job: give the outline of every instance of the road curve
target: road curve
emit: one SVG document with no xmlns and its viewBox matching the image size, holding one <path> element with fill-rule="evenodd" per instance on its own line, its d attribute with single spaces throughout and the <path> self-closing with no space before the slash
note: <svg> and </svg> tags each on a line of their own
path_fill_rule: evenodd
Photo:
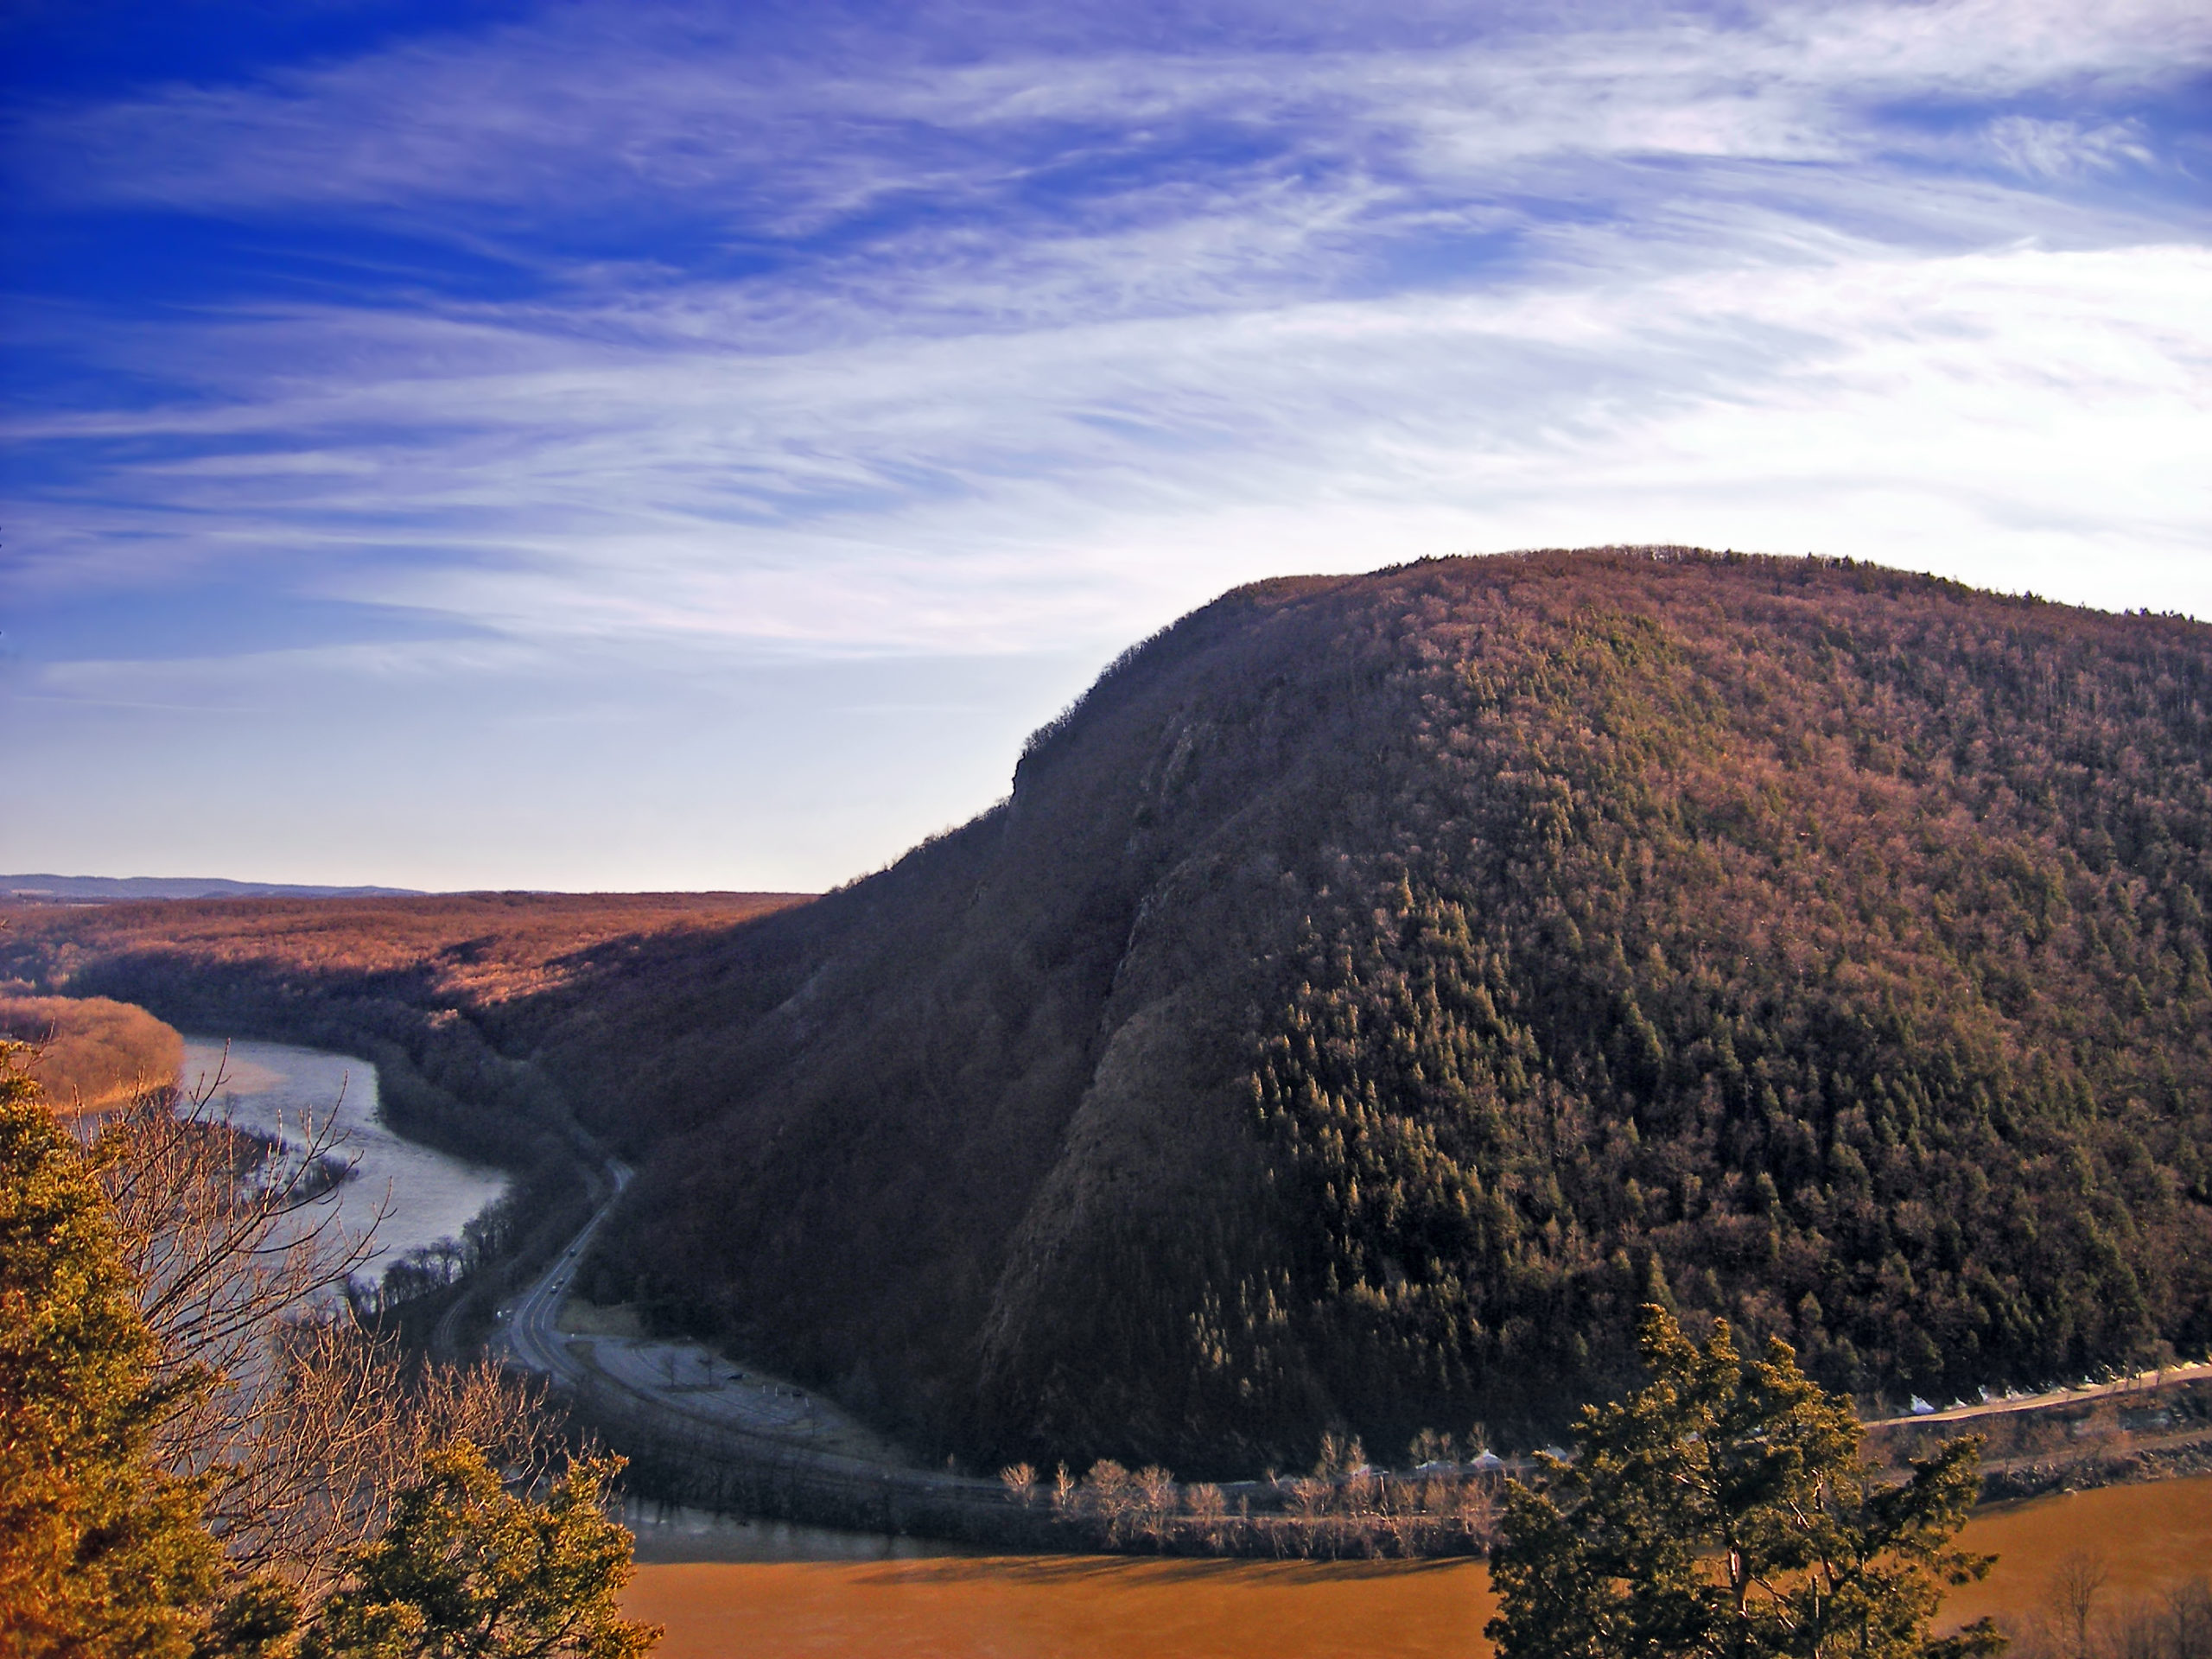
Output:
<svg viewBox="0 0 2212 1659">
<path fill-rule="evenodd" d="M 2105 1381 L 2052 1389 L 2032 1395 L 1989 1398 L 1978 1403 L 1959 1403 L 1948 1408 L 1869 1421 L 1862 1426 L 1869 1429 L 1903 1426 L 1964 1422 L 1984 1417 L 2040 1410 L 2111 1396 L 2156 1389 L 2170 1384 L 2212 1378 L 2212 1361 L 2169 1366 Z"/>
<path fill-rule="evenodd" d="M 687 1457 L 744 1470 L 777 1483 L 786 1503 L 796 1490 L 851 1518 L 880 1516 L 881 1531 L 920 1531 L 968 1536 L 974 1522 L 984 1522 L 984 1537 L 1033 1547 L 1045 1541 L 1032 1535 L 1043 1518 L 1011 1502 L 1002 1483 L 823 1446 L 810 1430 L 736 1423 L 702 1403 L 696 1384 L 609 1370 L 588 1339 L 572 1344 L 556 1326 L 578 1266 L 632 1176 L 631 1168 L 612 1160 L 605 1166 L 613 1186 L 582 1229 L 500 1317 L 489 1348 L 513 1366 L 539 1374 L 597 1411 L 612 1410 L 647 1440 L 677 1441 Z M 697 1351 L 709 1372 L 728 1363 Z M 771 1385 L 774 1394 L 799 1395 L 786 1385 Z"/>
<path fill-rule="evenodd" d="M 628 1166 L 610 1158 L 605 1166 L 612 1189 L 581 1229 L 500 1319 L 490 1347 L 520 1368 L 536 1372 L 576 1395 L 616 1403 L 630 1419 L 688 1437 L 696 1454 L 734 1459 L 845 1497 L 890 1497 L 894 1493 L 964 1510 L 1007 1513 L 1007 1497 L 998 1481 L 860 1457 L 810 1443 L 811 1437 L 738 1424 L 702 1408 L 692 1389 L 634 1376 L 616 1376 L 572 1350 L 557 1328 L 557 1319 L 579 1264 L 634 1173 Z M 1867 1429 L 1966 1422 L 2002 1414 L 2037 1410 L 2212 1376 L 2212 1363 L 2197 1363 L 2031 1396 L 1999 1399 L 1863 1423 Z M 1516 1457 L 1500 1462 L 1501 1471 L 1523 1476 L 1531 1460 Z M 1224 1492 L 1259 1494 L 1262 1482 L 1224 1483 Z"/>
<path fill-rule="evenodd" d="M 504 1316 L 493 1348 L 503 1348 L 516 1364 L 575 1388 L 583 1382 L 582 1364 L 568 1351 L 556 1329 L 557 1315 L 576 1268 L 634 1172 L 621 1161 L 611 1159 L 605 1164 L 612 1190 L 583 1226 Z"/>
</svg>

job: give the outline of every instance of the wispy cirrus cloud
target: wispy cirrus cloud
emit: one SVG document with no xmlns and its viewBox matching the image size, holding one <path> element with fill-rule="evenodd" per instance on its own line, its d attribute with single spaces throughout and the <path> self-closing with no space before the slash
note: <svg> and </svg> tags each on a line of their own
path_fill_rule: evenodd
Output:
<svg viewBox="0 0 2212 1659">
<path fill-rule="evenodd" d="M 1105 637 L 1285 557 L 1281 542 L 1196 549 L 1191 530 L 1236 514 L 1363 516 L 1358 558 L 1387 559 L 1394 526 L 1421 549 L 1605 537 L 1609 523 L 1662 511 L 1666 531 L 1707 523 L 1736 543 L 1834 544 L 1925 561 L 1972 526 L 1971 503 L 1996 522 L 2037 512 L 2074 535 L 2172 558 L 2193 544 L 2210 502 L 2190 478 L 2212 335 L 2203 307 L 2212 255 L 2185 248 L 2063 254 L 2026 250 L 1916 261 L 1866 248 L 1792 266 L 1656 275 L 1588 287 L 1287 304 L 1232 317 L 1161 318 L 743 356 L 570 343 L 522 353 L 490 325 L 384 320 L 385 348 L 404 371 L 304 377 L 274 394 L 250 365 L 257 331 L 238 346 L 254 402 L 72 416 L 16 432 L 25 441 L 165 443 L 172 454 L 131 463 L 128 509 L 111 498 L 51 520 L 50 581 L 224 545 L 238 558 L 275 550 L 320 569 L 309 587 L 518 629 L 653 629 L 898 648 L 1003 649 L 1049 626 Z M 1176 547 L 1172 580 L 1128 545 L 1138 525 Z M 1803 528 L 1753 501 L 1789 486 Z M 1302 559 L 1329 552 L 1294 534 Z"/>
<path fill-rule="evenodd" d="M 1991 149 L 2004 165 L 2021 173 L 2047 179 L 2073 178 L 2113 171 L 2130 164 L 2152 166 L 2158 159 L 2147 143 L 2142 122 L 2130 119 L 2089 125 L 2076 121 L 2041 119 L 2025 116 L 2006 116 L 1992 122 L 1986 130 Z"/>
<path fill-rule="evenodd" d="M 710 647 L 775 658 L 1050 652 L 1097 656 L 1235 580 L 1470 549 L 1639 538 L 1847 552 L 2096 601 L 2212 610 L 2212 497 L 2202 478 L 2212 353 L 2207 170 L 2212 15 L 2164 0 L 2102 7 L 1969 3 L 1682 10 L 1219 9 L 1204 31 L 1138 8 L 919 9 L 890 29 L 858 15 L 563 6 L 242 73 L 19 100 L 4 143 L 21 249 L 6 303 L 8 582 L 51 626 L 42 657 L 94 664 L 51 696 L 124 675 L 96 637 L 159 594 L 222 627 L 227 594 L 260 594 L 249 679 L 291 671 L 264 635 L 355 664 L 378 630 L 477 686 L 498 679 L 473 653 L 488 638 L 531 652 Z"/>
</svg>

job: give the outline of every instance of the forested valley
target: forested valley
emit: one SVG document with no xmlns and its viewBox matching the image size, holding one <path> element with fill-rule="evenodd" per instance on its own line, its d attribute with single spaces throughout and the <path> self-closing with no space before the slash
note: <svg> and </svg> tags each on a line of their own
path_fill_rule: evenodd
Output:
<svg viewBox="0 0 2212 1659">
<path fill-rule="evenodd" d="M 1199 1476 L 1305 1466 L 1324 1430 L 1399 1446 L 1424 1427 L 1528 1446 L 1632 1380 L 1635 1309 L 1648 1301 L 1795 1344 L 1808 1375 L 1875 1408 L 2202 1351 L 2212 1342 L 2212 629 L 2182 619 L 2099 614 L 1852 563 L 1617 550 L 1424 563 L 1368 576 L 1274 582 L 1233 592 L 1129 652 L 1022 754 L 1009 799 L 880 873 L 804 906 L 690 916 L 578 938 L 493 997 L 457 987 L 469 939 L 380 971 L 394 1046 L 456 1101 L 465 1069 L 505 1078 L 514 1122 L 473 1132 L 539 1134 L 557 1106 L 642 1168 L 584 1274 L 589 1294 L 785 1367 L 938 1456 L 1166 1464 Z M 149 944 L 161 906 L 40 916 L 0 938 L 0 969 L 32 991 L 126 996 L 179 1023 L 213 982 L 237 1006 L 327 1007 L 344 969 L 262 956 L 202 975 L 230 947 Z"/>
</svg>

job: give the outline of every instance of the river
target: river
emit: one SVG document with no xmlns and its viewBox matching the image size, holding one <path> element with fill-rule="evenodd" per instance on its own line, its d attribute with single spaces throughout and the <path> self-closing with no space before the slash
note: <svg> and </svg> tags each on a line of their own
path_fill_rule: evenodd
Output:
<svg viewBox="0 0 2212 1659">
<path fill-rule="evenodd" d="M 1466 1659 L 1489 1652 L 1478 1632 L 1496 1608 L 1481 1562 L 1268 1563 L 1071 1556 L 1017 1558 L 951 1554 L 874 1560 L 730 1560 L 744 1529 L 693 1521 L 642 1529 L 639 1573 L 626 1599 L 632 1614 L 667 1625 L 658 1659 L 818 1659 L 861 1654 L 881 1659 L 1119 1659 L 1129 1654 L 1178 1655 L 1178 1659 Z M 1969 1524 L 1964 1542 L 1999 1557 L 1989 1580 L 1952 1593 L 1947 1624 L 1991 1613 L 2024 1618 L 2043 1605 L 2052 1569 L 2066 1554 L 2094 1547 L 2110 1567 L 2105 1600 L 2115 1607 L 2212 1571 L 2212 1476 L 2050 1497 L 1984 1513 Z M 782 1545 L 803 1552 L 815 1541 L 786 1529 Z M 779 1536 L 764 1527 L 753 1544 L 768 1551 Z"/>
<path fill-rule="evenodd" d="M 213 1109 L 239 1127 L 298 1146 L 309 1116 L 320 1126 L 334 1113 L 343 1138 L 335 1150 L 354 1163 L 354 1175 L 334 1193 L 340 1226 L 357 1236 L 374 1225 L 379 1255 L 368 1269 L 444 1238 L 459 1238 L 465 1224 L 505 1191 L 506 1178 L 499 1172 L 450 1157 L 394 1134 L 380 1121 L 377 1069 L 366 1059 L 290 1045 L 249 1041 L 222 1042 L 219 1039 L 186 1037 L 181 1083 L 188 1094 L 212 1085 Z"/>
</svg>

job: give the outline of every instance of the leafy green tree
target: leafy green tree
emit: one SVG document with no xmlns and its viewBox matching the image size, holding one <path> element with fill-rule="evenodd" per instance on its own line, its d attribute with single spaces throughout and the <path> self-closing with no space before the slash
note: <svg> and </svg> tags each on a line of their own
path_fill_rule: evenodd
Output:
<svg viewBox="0 0 2212 1659">
<path fill-rule="evenodd" d="M 477 1446 L 464 1439 L 432 1455 L 424 1481 L 400 1496 L 385 1535 L 355 1554 L 352 1582 L 332 1595 L 319 1611 L 303 1646 L 308 1659 L 621 1659 L 643 1656 L 658 1641 L 659 1629 L 622 1618 L 617 1595 L 632 1573 L 632 1536 L 604 1512 L 604 1488 L 622 1461 L 604 1457 L 573 1460 L 543 1505 L 510 1493 Z"/>
<path fill-rule="evenodd" d="M 1761 1360 L 1740 1360 L 1724 1322 L 1700 1349 L 1662 1307 L 1648 1306 L 1639 1335 L 1651 1382 L 1620 1402 L 1583 1411 L 1573 1462 L 1546 1457 L 1539 1490 L 1513 1483 L 1491 1573 L 1503 1609 L 1487 1629 L 1503 1659 L 1962 1659 L 2000 1652 L 2005 1643 L 1986 1619 L 1948 1638 L 1928 1635 L 1945 1586 L 1980 1579 L 1992 1563 L 1952 1545 L 1977 1491 L 1977 1439 L 1957 1440 L 1915 1465 L 1908 1483 L 1888 1484 L 1859 1459 L 1860 1428 L 1847 1405 L 1802 1376 L 1789 1346 L 1773 1340 Z"/>
<path fill-rule="evenodd" d="M 16 1045 L 0 1045 L 0 1650 L 16 1656 L 128 1653 L 164 1659 L 223 1645 L 208 1630 L 209 1612 L 224 1585 L 221 1553 L 200 1519 L 202 1484 L 158 1470 L 150 1452 L 156 1429 L 189 1378 L 157 1382 L 156 1343 L 141 1316 L 97 1185 L 96 1166 L 40 1102 L 38 1086 L 15 1065 Z"/>
</svg>

